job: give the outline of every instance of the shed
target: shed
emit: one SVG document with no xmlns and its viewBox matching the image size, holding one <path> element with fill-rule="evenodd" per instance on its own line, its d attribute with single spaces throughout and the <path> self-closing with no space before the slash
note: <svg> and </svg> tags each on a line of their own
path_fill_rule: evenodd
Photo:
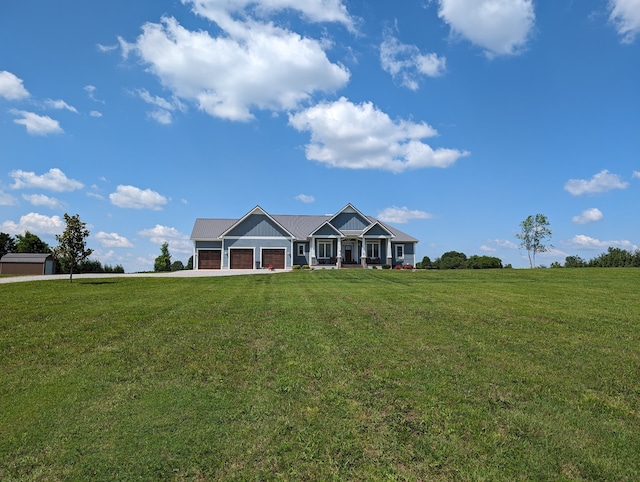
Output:
<svg viewBox="0 0 640 482">
<path fill-rule="evenodd" d="M 45 275 L 54 274 L 55 268 L 55 261 L 51 254 L 43 253 L 10 253 L 3 256 L 0 260 L 0 274 L 40 275 Z"/>
</svg>

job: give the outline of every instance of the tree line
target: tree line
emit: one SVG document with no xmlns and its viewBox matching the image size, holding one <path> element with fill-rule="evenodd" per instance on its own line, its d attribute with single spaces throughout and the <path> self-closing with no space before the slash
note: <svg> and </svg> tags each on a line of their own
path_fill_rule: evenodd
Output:
<svg viewBox="0 0 640 482">
<path fill-rule="evenodd" d="M 559 268 L 563 267 L 568 268 L 605 267 L 640 267 L 640 249 L 633 252 L 615 247 L 609 247 L 606 252 L 600 254 L 600 255 L 589 260 L 585 260 L 578 256 L 567 256 L 563 265 L 558 262 L 551 263 L 551 268 Z"/>
<path fill-rule="evenodd" d="M 421 262 L 416 263 L 416 269 L 492 269 L 511 268 L 511 265 L 503 266 L 501 258 L 489 256 L 483 256 L 473 255 L 469 257 L 464 253 L 455 251 L 449 251 L 432 261 L 428 256 L 424 256 Z"/>
</svg>

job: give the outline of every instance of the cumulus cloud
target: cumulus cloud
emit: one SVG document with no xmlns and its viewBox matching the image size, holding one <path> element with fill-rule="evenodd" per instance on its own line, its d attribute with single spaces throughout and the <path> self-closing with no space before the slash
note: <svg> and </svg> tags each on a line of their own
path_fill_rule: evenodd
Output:
<svg viewBox="0 0 640 482">
<path fill-rule="evenodd" d="M 77 109 L 74 107 L 66 103 L 65 101 L 61 100 L 56 100 L 49 99 L 45 100 L 45 105 L 49 108 L 60 110 L 65 109 L 74 113 L 78 113 Z"/>
<path fill-rule="evenodd" d="M 615 189 L 626 189 L 629 183 L 622 181 L 619 175 L 613 174 L 607 170 L 603 170 L 593 176 L 590 180 L 578 179 L 571 179 L 565 183 L 564 189 L 574 196 L 579 196 L 585 194 L 590 194 L 606 192 Z"/>
<path fill-rule="evenodd" d="M 496 245 L 503 248 L 512 249 L 518 249 L 518 246 L 514 243 L 508 240 L 504 239 L 495 239 L 494 241 Z"/>
<path fill-rule="evenodd" d="M 294 198 L 304 203 L 311 203 L 315 202 L 315 198 L 312 196 L 310 195 L 300 194 Z"/>
<path fill-rule="evenodd" d="M 42 116 L 31 112 L 15 109 L 11 109 L 10 112 L 18 118 L 14 119 L 14 123 L 25 126 L 28 134 L 45 136 L 51 134 L 59 134 L 64 132 L 57 120 L 55 120 L 48 116 Z"/>
<path fill-rule="evenodd" d="M 31 204 L 35 206 L 43 206 L 47 207 L 51 209 L 56 209 L 62 207 L 63 203 L 59 200 L 55 198 L 40 194 L 33 194 L 31 195 L 23 194 L 23 199 L 27 200 Z"/>
<path fill-rule="evenodd" d="M 33 172 L 18 170 L 10 171 L 10 176 L 14 179 L 14 183 L 10 187 L 16 189 L 34 188 L 50 190 L 56 192 L 64 192 L 73 191 L 85 187 L 82 183 L 76 180 L 68 178 L 64 172 L 57 168 L 52 168 L 46 173 L 41 175 L 37 175 Z"/>
<path fill-rule="evenodd" d="M 125 237 L 121 236 L 116 233 L 109 233 L 101 231 L 96 234 L 93 237 L 99 242 L 101 246 L 109 248 L 132 248 L 133 244 Z"/>
<path fill-rule="evenodd" d="M 313 92 L 330 92 L 342 87 L 348 82 L 350 74 L 344 66 L 331 63 L 325 54 L 326 42 L 304 37 L 269 23 L 260 23 L 254 20 L 236 21 L 225 16 L 224 9 L 235 4 L 230 2 L 196 2 L 196 11 L 219 12 L 210 16 L 224 32 L 221 36 L 213 37 L 206 31 L 191 31 L 181 26 L 175 18 L 165 17 L 161 23 L 147 23 L 142 28 L 143 32 L 133 44 L 119 38 L 124 57 L 134 51 L 148 68 L 175 97 L 195 103 L 202 110 L 212 116 L 237 121 L 246 121 L 253 118 L 252 109 L 282 111 L 296 108 L 300 103 L 309 99 Z"/>
<path fill-rule="evenodd" d="M 161 210 L 163 206 L 167 203 L 167 198 L 150 189 L 143 190 L 134 186 L 128 185 L 120 185 L 116 187 L 116 192 L 109 195 L 111 203 L 121 208 Z"/>
<path fill-rule="evenodd" d="M 99 118 L 103 117 L 103 115 L 102 113 L 98 111 L 92 110 L 89 114 L 90 116 L 95 118 Z"/>
<path fill-rule="evenodd" d="M 378 213 L 377 217 L 380 221 L 398 224 L 405 224 L 414 219 L 429 219 L 433 217 L 432 214 L 419 210 L 411 210 L 406 207 L 399 207 L 393 206 L 384 209 Z"/>
<path fill-rule="evenodd" d="M 446 70 L 446 57 L 439 57 L 436 53 L 422 54 L 416 45 L 401 44 L 398 39 L 392 36 L 387 36 L 380 47 L 380 60 L 382 68 L 392 76 L 395 81 L 408 88 L 415 91 L 419 88 L 419 80 L 422 74 L 433 78 L 442 75 Z"/>
<path fill-rule="evenodd" d="M 492 246 L 483 245 L 481 247 L 480 245 L 480 250 L 484 252 L 492 253 L 496 251 L 496 248 L 490 247 Z"/>
<path fill-rule="evenodd" d="M 640 32 L 640 0 L 609 0 L 610 16 L 610 20 L 615 26 L 621 38 L 622 43 L 629 44 L 633 43 L 636 37 Z"/>
<path fill-rule="evenodd" d="M 299 131 L 309 131 L 311 135 L 311 143 L 306 146 L 306 157 L 332 167 L 355 169 L 378 169 L 398 173 L 410 169 L 433 167 L 447 168 L 469 152 L 442 148 L 434 149 L 420 140 L 437 135 L 437 131 L 424 122 L 418 123 L 403 120 L 395 121 L 368 101 L 357 106 L 343 97 L 337 101 L 322 103 L 289 116 L 289 124 Z"/>
<path fill-rule="evenodd" d="M 18 223 L 10 220 L 3 222 L 0 226 L 0 230 L 12 234 L 22 234 L 27 231 L 40 235 L 47 234 L 59 234 L 63 232 L 65 228 L 65 222 L 57 215 L 51 217 L 32 212 L 21 217 Z"/>
<path fill-rule="evenodd" d="M 572 220 L 574 223 L 581 224 L 586 224 L 599 221 L 603 219 L 603 213 L 597 208 L 592 208 L 582 212 L 581 214 L 573 217 Z"/>
<path fill-rule="evenodd" d="M 627 240 L 618 240 L 602 241 L 592 237 L 584 235 L 576 235 L 568 243 L 572 247 L 578 249 L 605 249 L 609 247 L 617 247 L 633 251 L 637 251 L 639 247 Z"/>
<path fill-rule="evenodd" d="M 634 178 L 640 179 L 640 171 L 634 171 L 632 175 L 633 179 Z"/>
<path fill-rule="evenodd" d="M 143 230 L 138 232 L 139 235 L 148 238 L 152 242 L 158 244 L 168 243 L 172 250 L 185 254 L 193 253 L 193 246 L 188 236 L 174 228 L 157 224 L 155 227 Z"/>
<path fill-rule="evenodd" d="M 449 25 L 453 34 L 458 35 L 483 48 L 489 57 L 517 54 L 524 48 L 531 35 L 535 22 L 535 12 L 532 0 L 439 0 L 439 17 Z"/>
<path fill-rule="evenodd" d="M 183 0 L 183 3 L 190 3 L 196 13 L 216 22 L 222 23 L 226 17 L 232 14 L 239 14 L 246 15 L 248 7 L 253 7 L 253 13 L 264 17 L 283 10 L 290 10 L 298 12 L 307 20 L 313 22 L 330 22 L 341 23 L 351 30 L 353 26 L 353 21 L 341 0 L 307 0 L 303 1 L 295 0 Z"/>
<path fill-rule="evenodd" d="M 11 206 L 17 204 L 17 199 L 13 196 L 0 190 L 0 206 Z"/>
<path fill-rule="evenodd" d="M 7 71 L 0 71 L 0 97 L 3 97 L 8 100 L 21 100 L 30 96 L 29 92 L 23 87 L 23 80 L 19 78 L 12 73 Z"/>
</svg>

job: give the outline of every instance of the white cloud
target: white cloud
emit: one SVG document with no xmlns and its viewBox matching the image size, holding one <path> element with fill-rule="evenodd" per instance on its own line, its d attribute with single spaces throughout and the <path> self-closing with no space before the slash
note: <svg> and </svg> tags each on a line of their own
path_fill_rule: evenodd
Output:
<svg viewBox="0 0 640 482">
<path fill-rule="evenodd" d="M 39 176 L 32 172 L 17 170 L 10 172 L 10 176 L 14 179 L 14 183 L 10 187 L 16 189 L 33 188 L 44 189 L 56 192 L 62 192 L 73 191 L 85 187 L 82 183 L 76 180 L 67 178 L 66 174 L 58 168 L 52 168 L 46 173 Z"/>
<path fill-rule="evenodd" d="M 101 246 L 109 248 L 132 248 L 133 244 L 125 237 L 121 236 L 116 233 L 108 233 L 101 231 L 93 236 L 97 239 Z"/>
<path fill-rule="evenodd" d="M 518 246 L 514 243 L 508 240 L 504 239 L 495 239 L 494 241 L 496 245 L 503 248 L 512 249 L 518 249 Z"/>
<path fill-rule="evenodd" d="M 440 6 L 438 16 L 449 25 L 453 33 L 461 36 L 484 49 L 486 54 L 490 57 L 501 55 L 510 55 L 519 53 L 525 46 L 530 37 L 535 21 L 534 5 L 532 0 L 439 0 Z"/>
<path fill-rule="evenodd" d="M 98 118 L 103 117 L 103 115 L 102 113 L 98 111 L 93 110 L 91 111 L 90 111 L 89 115 L 92 117 Z"/>
<path fill-rule="evenodd" d="M 315 202 L 315 198 L 312 196 L 310 195 L 300 194 L 294 198 L 304 203 L 311 203 Z"/>
<path fill-rule="evenodd" d="M 58 215 L 50 217 L 32 212 L 21 217 L 19 222 L 9 221 L 3 222 L 0 226 L 1 230 L 10 234 L 22 234 L 27 231 L 31 232 L 38 235 L 49 234 L 61 234 L 65 228 L 65 223 Z"/>
<path fill-rule="evenodd" d="M 564 189 L 574 196 L 579 196 L 583 194 L 591 194 L 605 192 L 615 189 L 627 189 L 628 183 L 622 181 L 619 175 L 613 174 L 607 170 L 603 170 L 593 176 L 591 180 L 577 179 L 571 179 L 565 183 Z"/>
<path fill-rule="evenodd" d="M 395 122 L 385 113 L 374 107 L 372 103 L 368 102 L 357 105 L 343 97 L 337 101 L 322 103 L 289 116 L 289 122 L 297 131 L 311 131 L 311 143 L 306 146 L 306 157 L 332 167 L 355 169 L 378 169 L 398 173 L 408 169 L 415 169 L 431 167 L 449 167 L 469 152 L 442 148 L 434 149 L 419 140 L 437 135 L 437 131 L 427 124 L 401 120 Z"/>
<path fill-rule="evenodd" d="M 191 254 L 193 251 L 193 245 L 188 236 L 174 228 L 157 224 L 154 228 L 146 229 L 138 232 L 139 235 L 150 239 L 151 242 L 161 245 L 166 242 L 169 244 L 170 249 L 183 254 Z"/>
<path fill-rule="evenodd" d="M 592 208 L 582 212 L 581 214 L 572 218 L 572 222 L 579 224 L 586 224 L 599 221 L 603 219 L 603 213 L 597 208 Z"/>
<path fill-rule="evenodd" d="M 95 86 L 91 85 L 86 85 L 83 89 L 87 92 L 88 96 L 92 101 L 104 104 L 104 101 L 100 100 L 95 97 L 95 93 L 97 89 Z"/>
<path fill-rule="evenodd" d="M 7 71 L 0 71 L 0 97 L 4 97 L 8 100 L 21 100 L 30 96 L 29 92 L 23 87 L 23 80 L 19 78 L 12 73 Z"/>
<path fill-rule="evenodd" d="M 481 247 L 480 245 L 480 250 L 484 252 L 492 253 L 496 251 L 496 249 L 486 245 L 482 245 Z"/>
<path fill-rule="evenodd" d="M 350 74 L 344 66 L 329 62 L 325 52 L 327 43 L 302 36 L 269 23 L 263 24 L 250 19 L 245 22 L 232 20 L 223 13 L 210 16 L 224 32 L 219 37 L 213 37 L 206 31 L 191 31 L 183 27 L 173 18 L 163 18 L 161 23 L 148 23 L 143 26 L 143 32 L 133 44 L 120 39 L 123 56 L 134 51 L 158 78 L 163 86 L 171 90 L 174 96 L 194 103 L 209 115 L 236 121 L 246 121 L 253 118 L 252 110 L 256 108 L 278 111 L 295 109 L 315 92 L 332 92 L 348 83 Z M 235 4 L 210 1 L 197 3 L 196 10 L 218 11 Z"/>
<path fill-rule="evenodd" d="M 74 113 L 78 113 L 77 109 L 74 107 L 66 103 L 65 101 L 61 100 L 56 100 L 48 99 L 46 100 L 45 101 L 45 105 L 50 108 L 59 110 L 64 109 L 68 110 Z"/>
<path fill-rule="evenodd" d="M 384 209 L 378 213 L 377 217 L 380 221 L 399 224 L 405 224 L 414 219 L 429 219 L 433 217 L 433 214 L 418 210 L 410 210 L 406 207 L 399 207 L 393 206 Z"/>
<path fill-rule="evenodd" d="M 112 204 L 122 208 L 161 210 L 163 205 L 167 204 L 167 198 L 154 191 L 147 189 L 143 190 L 139 188 L 129 185 L 120 185 L 116 187 L 116 192 L 109 195 Z"/>
<path fill-rule="evenodd" d="M 620 240 L 602 241 L 592 237 L 584 235 L 575 235 L 568 243 L 572 248 L 579 249 L 601 249 L 611 247 L 618 247 L 629 250 L 634 251 L 638 250 L 639 247 L 627 240 Z"/>
<path fill-rule="evenodd" d="M 192 4 L 195 12 L 217 23 L 233 13 L 247 14 L 246 9 L 250 6 L 254 7 L 254 11 L 257 15 L 266 16 L 284 10 L 293 10 L 299 12 L 308 20 L 312 22 L 330 22 L 343 23 L 348 29 L 353 29 L 353 21 L 341 0 L 213 0 L 182 0 L 183 2 Z"/>
<path fill-rule="evenodd" d="M 640 0 L 609 0 L 610 16 L 610 20 L 615 26 L 621 38 L 622 43 L 629 44 L 634 42 L 635 38 L 640 32 Z"/>
<path fill-rule="evenodd" d="M 43 206 L 47 207 L 51 209 L 56 209 L 62 207 L 63 203 L 59 200 L 55 198 L 40 194 L 33 194 L 31 195 L 23 194 L 23 199 L 27 200 L 31 204 L 35 206 Z"/>
<path fill-rule="evenodd" d="M 162 125 L 168 125 L 172 123 L 173 119 L 172 114 L 165 110 L 158 109 L 153 111 L 148 112 L 148 117 L 153 120 Z"/>
<path fill-rule="evenodd" d="M 418 48 L 414 45 L 401 44 L 394 36 L 387 36 L 380 47 L 380 59 L 382 68 L 389 73 L 390 73 L 394 80 L 400 82 L 400 84 L 414 91 L 418 89 L 419 85 L 418 81 L 421 75 L 426 75 L 430 77 L 436 77 L 442 75 L 446 70 L 446 57 L 439 57 L 436 53 L 425 54 L 421 54 Z"/>
<path fill-rule="evenodd" d="M 635 178 L 640 179 L 640 171 L 634 171 L 632 175 L 632 178 Z"/>
<path fill-rule="evenodd" d="M 11 206 L 17 204 L 17 199 L 13 196 L 0 190 L 0 206 Z"/>
<path fill-rule="evenodd" d="M 50 134 L 58 134 L 64 132 L 58 121 L 53 119 L 48 116 L 41 116 L 31 112 L 13 109 L 9 111 L 19 118 L 14 120 L 14 123 L 24 125 L 30 135 L 40 135 L 44 136 Z"/>
</svg>

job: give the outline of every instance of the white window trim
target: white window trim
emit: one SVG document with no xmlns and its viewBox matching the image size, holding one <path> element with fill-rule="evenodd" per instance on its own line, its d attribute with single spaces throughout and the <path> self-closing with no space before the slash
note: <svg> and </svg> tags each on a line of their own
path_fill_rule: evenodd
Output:
<svg viewBox="0 0 640 482">
<path fill-rule="evenodd" d="M 305 248 L 305 244 L 303 243 L 297 243 L 297 256 L 305 256 L 306 254 Z"/>
<path fill-rule="evenodd" d="M 405 251 L 405 245 L 403 244 L 396 244 L 395 247 L 395 255 L 396 259 L 400 259 L 398 260 L 404 259 Z M 399 250 L 401 250 L 401 254 L 400 255 Z"/>
<path fill-rule="evenodd" d="M 367 257 L 372 258 L 380 258 L 381 247 L 380 242 L 379 240 L 374 241 L 370 240 L 366 240 L 366 253 Z M 373 248 L 372 251 L 371 256 L 369 256 L 369 252 L 368 249 L 369 245 L 377 246 L 377 248 L 378 254 L 373 253 Z"/>
<path fill-rule="evenodd" d="M 317 249 L 318 255 L 321 251 L 320 246 L 324 245 L 324 246 L 329 246 L 328 252 L 329 252 L 327 256 L 327 251 L 326 247 L 325 247 L 324 252 L 324 256 L 317 256 L 318 259 L 328 259 L 332 257 L 333 257 L 333 242 L 330 240 L 318 240 L 317 243 Z"/>
</svg>

